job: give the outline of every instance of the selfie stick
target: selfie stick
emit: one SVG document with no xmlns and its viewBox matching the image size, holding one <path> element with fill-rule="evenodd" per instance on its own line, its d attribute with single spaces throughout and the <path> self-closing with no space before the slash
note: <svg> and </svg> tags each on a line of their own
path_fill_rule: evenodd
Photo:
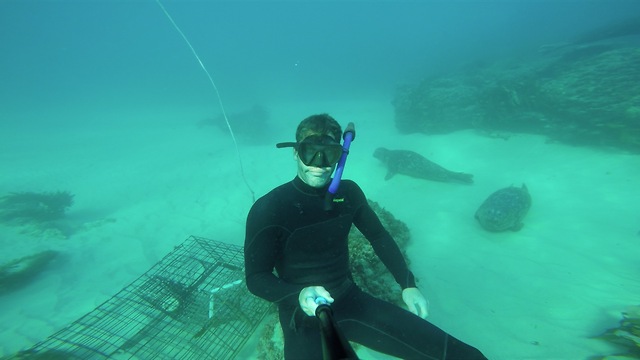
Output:
<svg viewBox="0 0 640 360">
<path fill-rule="evenodd" d="M 350 359 L 359 359 L 348 341 L 340 331 L 334 319 L 332 310 L 326 299 L 322 297 L 318 297 L 314 300 L 318 306 L 315 312 L 316 316 L 319 320 L 321 334 L 323 357 L 324 360 Z"/>
<path fill-rule="evenodd" d="M 355 128 L 354 123 L 350 122 L 345 130 L 343 134 L 343 151 L 341 156 L 338 162 L 334 176 L 326 194 L 325 199 L 324 209 L 327 211 L 331 210 L 333 206 L 333 201 L 334 197 L 337 192 L 339 186 L 346 161 L 348 155 L 351 142 L 355 139 Z"/>
</svg>

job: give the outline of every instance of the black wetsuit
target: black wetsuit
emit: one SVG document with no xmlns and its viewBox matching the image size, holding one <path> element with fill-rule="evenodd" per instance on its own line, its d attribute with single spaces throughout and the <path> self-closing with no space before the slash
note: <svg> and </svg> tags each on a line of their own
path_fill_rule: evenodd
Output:
<svg viewBox="0 0 640 360">
<path fill-rule="evenodd" d="M 302 289 L 309 286 L 324 286 L 336 301 L 332 305 L 334 317 L 347 338 L 375 350 L 406 359 L 486 359 L 478 350 L 452 337 L 433 325 L 408 311 L 365 293 L 353 283 L 349 267 L 348 234 L 353 223 L 371 243 L 374 250 L 402 288 L 415 287 L 415 281 L 396 243 L 382 225 L 357 184 L 344 179 L 335 197 L 332 210 L 324 211 L 323 204 L 327 187 L 312 188 L 297 177 L 293 180 L 276 188 L 256 202 L 248 215 L 245 244 L 245 261 L 247 286 L 252 293 L 278 305 L 280 320 L 284 334 L 286 359 L 322 359 L 319 325 L 316 318 L 307 316 L 299 307 L 298 296 Z"/>
</svg>

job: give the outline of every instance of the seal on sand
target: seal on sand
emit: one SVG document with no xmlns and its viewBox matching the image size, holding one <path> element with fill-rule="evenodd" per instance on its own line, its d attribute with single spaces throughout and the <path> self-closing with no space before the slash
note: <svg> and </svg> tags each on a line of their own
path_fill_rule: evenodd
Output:
<svg viewBox="0 0 640 360">
<path fill-rule="evenodd" d="M 444 182 L 459 182 L 469 184 L 473 183 L 473 175 L 465 173 L 449 171 L 441 166 L 436 164 L 417 153 L 406 150 L 391 150 L 380 147 L 375 150 L 373 156 L 387 165 L 388 171 L 385 180 L 388 180 L 396 174 L 401 174 L 416 178 Z"/>
<path fill-rule="evenodd" d="M 488 231 L 495 232 L 500 232 L 508 230 L 517 231 L 521 229 L 523 225 L 522 221 L 531 206 L 531 197 L 525 184 L 519 188 L 512 186 L 498 190 L 490 195 L 481 205 L 475 213 L 475 217 L 483 228 Z"/>
</svg>

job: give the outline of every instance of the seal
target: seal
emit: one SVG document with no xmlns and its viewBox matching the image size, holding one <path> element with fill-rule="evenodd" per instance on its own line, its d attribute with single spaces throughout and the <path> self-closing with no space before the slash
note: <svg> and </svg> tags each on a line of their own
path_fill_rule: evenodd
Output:
<svg viewBox="0 0 640 360">
<path fill-rule="evenodd" d="M 401 174 L 416 178 L 442 182 L 458 182 L 468 184 L 473 183 L 473 175 L 465 173 L 449 171 L 441 166 L 432 162 L 416 152 L 405 150 L 391 150 L 381 147 L 375 150 L 373 156 L 381 161 L 387 166 L 388 170 L 384 180 L 389 180 L 396 174 Z"/>
<path fill-rule="evenodd" d="M 508 230 L 515 231 L 519 231 L 523 226 L 523 219 L 529 210 L 531 205 L 531 197 L 525 184 L 523 184 L 520 188 L 512 186 L 498 190 L 493 193 L 483 202 L 475 213 L 475 217 L 480 224 L 485 230 L 493 232 L 500 232 Z"/>
</svg>

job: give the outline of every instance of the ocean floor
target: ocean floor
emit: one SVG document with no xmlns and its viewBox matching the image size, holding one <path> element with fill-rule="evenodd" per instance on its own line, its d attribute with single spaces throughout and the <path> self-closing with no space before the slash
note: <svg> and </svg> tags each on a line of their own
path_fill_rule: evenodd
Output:
<svg viewBox="0 0 640 360">
<path fill-rule="evenodd" d="M 101 115 L 120 119 L 115 125 L 104 122 L 65 126 L 2 128 L 0 151 L 0 195 L 22 191 L 71 191 L 76 201 L 67 214 L 69 232 L 39 231 L 13 226 L 0 226 L 0 263 L 45 250 L 55 250 L 61 254 L 31 283 L 0 298 L 0 357 L 25 349 L 88 312 L 143 273 L 191 234 L 235 244 L 243 244 L 245 216 L 252 204 L 252 190 L 256 198 L 294 177 L 296 168 L 289 150 L 275 149 L 275 142 L 293 140 L 296 123 L 312 113 L 329 112 L 344 126 L 354 121 L 357 132 L 343 177 L 359 182 L 366 194 L 408 225 L 413 236 L 408 251 L 412 268 L 431 304 L 429 320 L 457 337 L 478 347 L 491 359 L 585 359 L 591 356 L 612 354 L 620 350 L 603 341 L 591 338 L 616 325 L 627 307 L 640 304 L 640 194 L 638 190 L 640 156 L 609 149 L 575 147 L 547 141 L 545 137 L 520 134 L 483 134 L 468 130 L 445 135 L 399 134 L 393 126 L 393 109 L 388 102 L 354 102 L 277 104 L 272 107 L 272 119 L 285 119 L 273 125 L 280 137 L 237 135 L 246 184 L 242 177 L 235 145 L 225 130 L 197 125 L 206 111 L 198 109 L 159 115 L 136 112 Z M 475 210 L 491 193 L 503 187 L 526 185 L 534 201 L 521 232 L 488 233 L 474 221 Z M 451 170 L 473 173 L 474 185 L 430 182 L 398 175 L 385 182 L 386 169 L 371 153 L 379 147 L 412 150 Z M 363 349 L 362 358 L 386 358 Z"/>
</svg>

